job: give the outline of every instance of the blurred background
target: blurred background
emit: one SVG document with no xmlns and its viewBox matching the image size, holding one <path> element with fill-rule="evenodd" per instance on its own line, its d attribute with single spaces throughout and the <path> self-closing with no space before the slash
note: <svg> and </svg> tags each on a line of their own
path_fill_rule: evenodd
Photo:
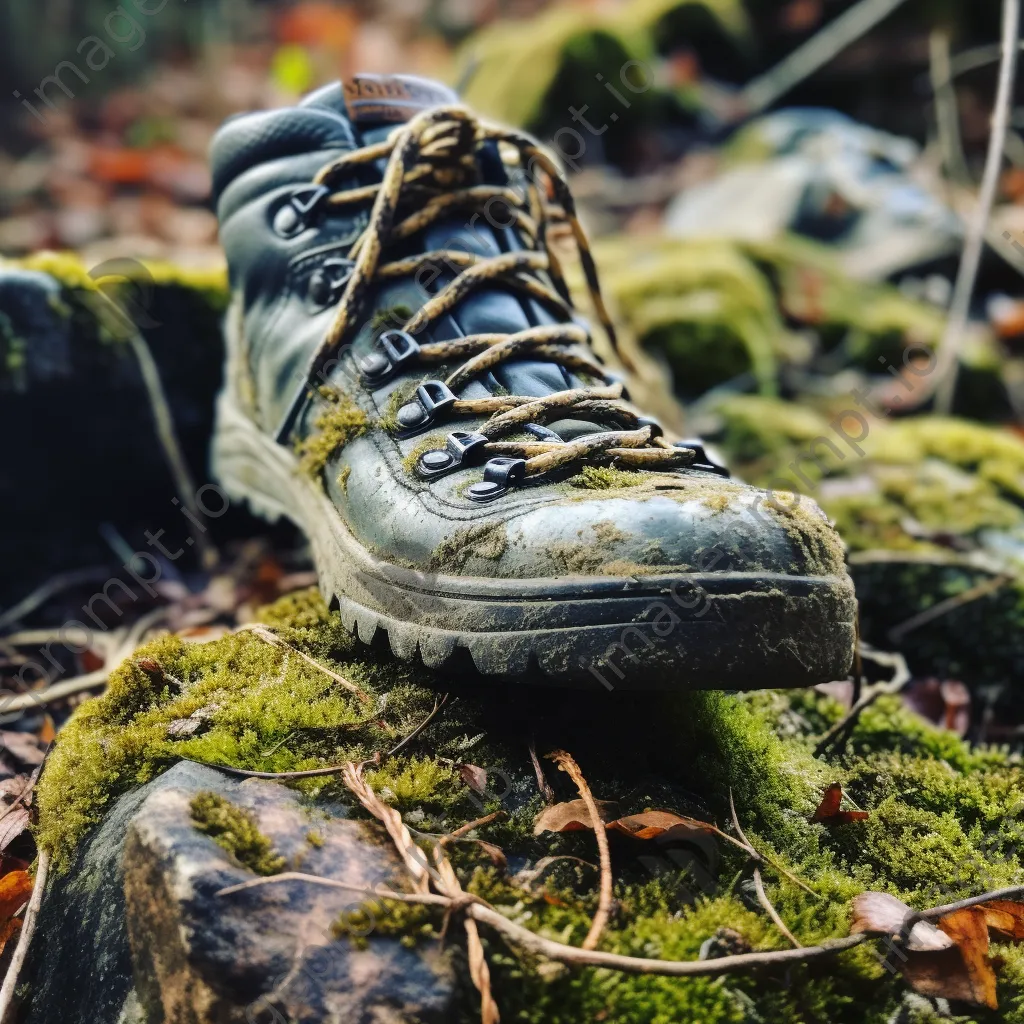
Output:
<svg viewBox="0 0 1024 1024">
<path fill-rule="evenodd" d="M 0 471 L 0 508 L 34 527 L 5 530 L 0 618 L 19 622 L 19 601 L 73 569 L 117 565 L 171 516 L 176 484 L 153 434 L 153 381 L 125 338 L 142 332 L 194 481 L 203 483 L 212 401 L 220 380 L 219 322 L 227 297 L 205 156 L 212 132 L 233 112 L 290 103 L 310 88 L 357 71 L 418 73 L 445 79 L 476 109 L 535 133 L 558 154 L 573 184 L 616 315 L 642 351 L 641 375 L 667 421 L 708 439 L 734 471 L 757 484 L 812 494 L 838 524 L 849 549 L 868 641 L 907 654 L 928 716 L 980 738 L 1020 735 L 1019 715 L 1002 715 L 1024 662 L 1024 88 L 1013 88 L 981 254 L 944 399 L 920 383 L 941 355 L 965 238 L 977 213 L 997 96 L 1003 14 L 996 0 L 619 0 L 551 4 L 532 0 L 385 0 L 373 3 L 265 0 L 16 0 L 0 9 L 0 413 L 10 450 Z M 242 559 L 229 585 L 272 596 L 274 581 L 302 565 L 293 539 L 231 512 L 211 528 L 216 542 Z M 99 283 L 133 328 L 92 302 Z"/>
</svg>

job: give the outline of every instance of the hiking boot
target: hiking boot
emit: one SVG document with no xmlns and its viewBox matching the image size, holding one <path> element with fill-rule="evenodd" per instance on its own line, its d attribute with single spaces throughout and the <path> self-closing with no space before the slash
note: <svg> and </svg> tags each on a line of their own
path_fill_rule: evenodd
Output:
<svg viewBox="0 0 1024 1024">
<path fill-rule="evenodd" d="M 797 686 L 845 677 L 853 659 L 855 605 L 841 542 L 813 501 L 757 490 L 730 479 L 694 442 L 675 443 L 629 402 L 624 385 L 594 353 L 591 327 L 573 310 L 560 262 L 578 249 L 593 308 L 614 351 L 615 340 L 569 191 L 549 157 L 527 135 L 483 122 L 442 85 L 406 76 L 363 76 L 316 91 L 294 108 L 237 116 L 222 127 L 212 146 L 214 190 L 234 295 L 227 326 L 228 357 L 213 454 L 215 473 L 228 493 L 269 518 L 288 516 L 309 536 L 324 595 L 337 602 L 343 622 L 366 643 L 387 641 L 396 656 L 435 667 L 611 688 Z"/>
</svg>

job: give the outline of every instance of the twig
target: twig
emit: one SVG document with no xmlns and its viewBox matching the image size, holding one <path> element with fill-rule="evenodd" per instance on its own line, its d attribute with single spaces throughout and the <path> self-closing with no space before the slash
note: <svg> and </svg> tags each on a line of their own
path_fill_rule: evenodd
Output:
<svg viewBox="0 0 1024 1024">
<path fill-rule="evenodd" d="M 382 802 L 363 778 L 363 766 L 349 762 L 343 772 L 343 780 L 364 807 L 385 826 L 415 884 L 420 892 L 427 892 L 429 884 L 428 864 L 423 853 L 416 844 L 398 812 Z"/>
<path fill-rule="evenodd" d="M 47 850 L 41 849 L 38 857 L 36 875 L 32 893 L 27 908 L 17 944 L 0 992 L 0 1024 L 6 1020 L 10 1011 L 19 975 L 24 964 L 35 929 L 44 893 L 50 862 L 50 855 Z"/>
<path fill-rule="evenodd" d="M 758 900 L 782 934 L 790 941 L 795 948 L 800 949 L 804 948 L 786 926 L 773 905 L 768 898 L 764 888 L 759 868 L 755 866 L 753 872 L 753 879 L 756 893 Z"/>
<path fill-rule="evenodd" d="M 974 216 L 967 226 L 966 238 L 955 284 L 949 315 L 934 368 L 929 379 L 922 381 L 921 397 L 914 396 L 916 405 L 933 393 L 936 397 L 935 408 L 938 413 L 948 415 L 951 410 L 959 370 L 960 354 L 964 341 L 972 297 L 983 251 L 986 230 L 997 192 L 1010 115 L 1019 50 L 1021 0 L 1003 0 L 1002 54 L 999 78 L 985 167 Z"/>
<path fill-rule="evenodd" d="M 430 724 L 448 700 L 449 694 L 445 693 L 439 698 L 435 698 L 435 703 L 433 709 L 419 725 L 402 740 L 383 755 L 383 759 L 387 759 L 393 756 L 417 738 Z"/>
<path fill-rule="evenodd" d="M 372 702 L 371 696 L 365 691 L 342 676 L 303 652 L 274 633 L 262 624 L 255 623 L 239 627 L 236 632 L 248 631 L 271 645 L 285 648 L 294 653 L 302 660 L 319 670 L 357 696 L 365 702 Z"/>
<path fill-rule="evenodd" d="M 758 852 L 745 834 L 740 824 L 734 801 L 733 792 L 730 786 L 729 791 L 730 809 L 734 826 L 740 838 L 739 840 L 734 839 L 715 827 L 716 834 L 727 839 L 746 851 L 755 865 L 767 864 L 801 888 L 816 898 L 821 898 L 812 889 L 780 864 Z"/>
<path fill-rule="evenodd" d="M 910 673 L 903 656 L 897 653 L 876 652 L 862 644 L 862 652 L 878 663 L 890 665 L 894 671 L 893 677 L 889 680 L 874 685 L 867 688 L 844 716 L 825 732 L 814 747 L 814 756 L 821 756 L 854 726 L 861 713 L 881 696 L 899 693 L 910 679 Z"/>
<path fill-rule="evenodd" d="M 140 331 L 132 324 L 129 341 L 136 359 L 151 408 L 156 434 L 176 487 L 180 493 L 182 502 L 191 514 L 189 525 L 205 568 L 210 569 L 217 565 L 218 555 L 203 527 L 197 525 L 202 515 L 196 500 L 197 489 L 183 454 L 174 424 L 173 418 L 156 363 L 148 346 Z M 101 289 L 98 293 L 107 298 Z"/>
<path fill-rule="evenodd" d="M 480 994 L 482 1024 L 500 1024 L 500 1014 L 492 993 L 489 968 L 480 938 L 477 922 L 468 914 L 463 921 L 467 939 L 467 959 L 471 979 Z M 434 850 L 435 865 L 448 895 L 453 898 L 460 897 L 465 898 L 465 894 L 457 876 L 442 846 L 438 845 Z"/>
<path fill-rule="evenodd" d="M 528 890 L 548 868 L 561 861 L 572 861 L 596 871 L 600 871 L 599 866 L 576 856 L 568 855 L 553 855 L 542 857 L 532 868 L 520 870 L 510 881 Z"/>
<path fill-rule="evenodd" d="M 471 894 L 465 894 L 464 914 L 495 929 L 517 946 L 550 959 L 570 964 L 605 968 L 633 974 L 645 974 L 675 977 L 724 975 L 751 968 L 781 966 L 825 958 L 855 947 L 871 937 L 866 933 L 859 933 L 821 943 L 812 947 L 731 955 L 708 960 L 670 961 L 634 957 L 571 946 L 543 937 L 514 922 Z M 218 896 L 285 881 L 300 881 L 343 889 L 363 895 L 409 903 L 449 907 L 454 901 L 449 897 L 432 893 L 382 893 L 372 888 L 295 872 L 266 877 L 259 877 L 219 891 Z"/>
<path fill-rule="evenodd" d="M 55 684 L 42 690 L 0 697 L 0 714 L 24 711 L 91 689 L 105 685 L 111 671 L 135 650 L 146 631 L 154 624 L 167 615 L 168 608 L 160 607 L 139 618 L 129 629 L 125 636 L 108 657 L 104 666 L 94 671 Z"/>
<path fill-rule="evenodd" d="M 594 950 L 610 915 L 613 891 L 613 880 L 608 836 L 594 797 L 578 765 L 570 754 L 559 749 L 548 755 L 557 764 L 560 769 L 566 771 L 576 785 L 591 818 L 598 846 L 600 869 L 600 883 L 598 907 L 591 924 L 590 929 L 581 947 L 586 950 Z"/>
<path fill-rule="evenodd" d="M 974 897 L 968 898 L 952 903 L 935 907 L 919 912 L 918 917 L 928 919 L 937 919 L 954 912 L 994 900 L 1007 900 L 1014 899 L 1024 896 L 1024 885 L 1020 885 L 996 890 Z"/>
<path fill-rule="evenodd" d="M 818 70 L 899 7 L 905 0 L 862 0 L 842 14 L 775 66 L 748 84 L 740 93 L 743 114 L 750 116 L 762 112 L 802 81 Z"/>
<path fill-rule="evenodd" d="M 945 169 L 952 180 L 961 184 L 969 184 L 970 178 L 964 157 L 957 99 L 952 77 L 949 32 L 944 28 L 936 28 L 929 34 L 930 79 L 935 101 L 936 123 L 940 148 Z"/>
<path fill-rule="evenodd" d="M 548 782 L 544 773 L 543 768 L 537 756 L 535 740 L 531 738 L 528 749 L 530 757 L 535 773 L 539 790 L 546 803 L 550 805 L 555 802 L 555 795 L 553 790 Z"/>
<path fill-rule="evenodd" d="M 1005 574 L 986 580 L 959 594 L 939 602 L 890 629 L 887 635 L 892 644 L 898 644 L 906 634 L 949 613 L 957 608 L 994 593 L 1015 578 L 1012 574 Z"/>
<path fill-rule="evenodd" d="M 454 830 L 440 837 L 439 842 L 442 845 L 459 839 L 465 836 L 474 829 L 482 827 L 500 818 L 507 816 L 507 812 L 503 810 L 499 810 L 469 822 Z"/>
<path fill-rule="evenodd" d="M 0 614 L 0 631 L 23 618 L 61 591 L 86 583 L 101 582 L 109 578 L 109 569 L 102 567 L 90 567 L 52 576 L 11 607 Z"/>
</svg>

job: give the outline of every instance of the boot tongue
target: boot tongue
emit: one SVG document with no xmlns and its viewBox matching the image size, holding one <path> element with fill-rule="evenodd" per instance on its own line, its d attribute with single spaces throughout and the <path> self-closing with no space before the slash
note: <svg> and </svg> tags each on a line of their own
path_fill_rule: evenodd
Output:
<svg viewBox="0 0 1024 1024">
<path fill-rule="evenodd" d="M 301 105 L 327 107 L 347 117 L 365 146 L 385 139 L 397 123 L 404 123 L 423 110 L 436 106 L 460 104 L 457 94 L 439 82 L 409 75 L 358 74 L 344 83 L 335 83 L 307 97 Z M 437 340 L 462 334 L 502 330 L 512 333 L 538 323 L 553 323 L 556 319 L 531 300 L 525 300 L 501 286 L 485 289 L 463 299 L 450 323 L 458 326 L 453 332 L 439 322 L 432 333 Z M 520 245 L 511 231 L 497 231 L 486 225 L 469 226 L 465 218 L 441 220 L 427 229 L 423 242 L 427 249 L 457 248 L 492 257 Z M 580 383 L 554 362 L 520 359 L 512 360 L 493 371 L 493 379 L 509 393 L 539 397 L 574 386 Z M 495 147 L 489 175 L 495 182 L 506 179 Z M 599 425 L 580 421 L 565 437 L 604 428 Z"/>
</svg>

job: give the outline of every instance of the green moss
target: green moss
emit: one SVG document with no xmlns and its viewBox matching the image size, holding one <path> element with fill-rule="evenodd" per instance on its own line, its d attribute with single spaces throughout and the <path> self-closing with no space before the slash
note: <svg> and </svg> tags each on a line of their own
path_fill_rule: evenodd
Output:
<svg viewBox="0 0 1024 1024">
<path fill-rule="evenodd" d="M 447 435 L 440 433 L 434 433 L 426 436 L 417 442 L 403 459 L 403 466 L 408 474 L 413 474 L 421 456 L 428 451 L 445 448 Z"/>
<path fill-rule="evenodd" d="M 729 827 L 731 795 L 744 829 L 761 852 L 811 885 L 813 896 L 765 866 L 765 885 L 782 918 L 804 944 L 848 933 L 850 900 L 863 889 L 883 889 L 920 908 L 1019 878 L 1024 827 L 1024 768 L 1019 757 L 991 748 L 975 748 L 913 716 L 896 698 L 881 699 L 860 717 L 844 752 L 828 761 L 812 756 L 814 742 L 843 712 L 834 700 L 813 690 L 757 692 L 738 696 L 719 693 L 611 694 L 582 702 L 577 694 L 548 689 L 535 700 L 495 681 L 485 694 L 458 689 L 458 680 L 401 665 L 356 645 L 314 591 L 285 598 L 261 613 L 283 639 L 366 691 L 367 703 L 292 653 L 244 631 L 201 645 L 168 637 L 152 642 L 112 674 L 108 693 L 83 705 L 64 729 L 40 781 L 38 840 L 66 870 L 78 842 L 117 797 L 183 757 L 270 771 L 309 768 L 368 758 L 410 732 L 432 710 L 439 685 L 455 693 L 422 737 L 367 776 L 375 790 L 423 833 L 444 833 L 501 806 L 508 815 L 480 832 L 518 865 L 559 854 L 596 861 L 592 834 L 533 834 L 533 819 L 543 806 L 526 749 L 531 735 L 542 753 L 559 745 L 573 751 L 598 799 L 617 800 L 622 814 L 666 807 Z M 517 952 L 484 930 L 495 993 L 505 1018 L 533 1024 L 601 1019 L 657 1024 L 669 1021 L 826 1020 L 843 1024 L 893 1020 L 907 988 L 880 966 L 878 953 L 868 944 L 830 961 L 826 969 L 795 966 L 782 984 L 763 974 L 680 980 L 554 967 Z M 639 955 L 692 960 L 723 928 L 754 949 L 783 948 L 785 941 L 735 878 L 745 857 L 726 842 L 699 849 L 611 837 L 616 909 L 600 948 Z M 596 874 L 576 861 L 560 861 L 529 891 L 499 873 L 472 843 L 452 847 L 453 862 L 466 888 L 491 900 L 524 926 L 571 943 L 581 942 L 596 906 Z M 440 924 L 438 912 L 395 903 L 372 909 L 377 934 L 395 936 L 408 945 L 433 940 Z M 871 818 L 831 829 L 809 820 L 825 786 L 836 781 Z M 291 782 L 313 800 L 353 802 L 336 776 Z M 1024 1005 L 1024 962 L 1016 958 L 1001 974 L 1000 999 L 1010 1008 Z M 185 739 L 168 737 L 167 724 L 200 708 L 212 709 L 205 733 Z M 466 761 L 485 769 L 496 798 L 473 798 L 455 768 Z M 362 945 L 368 922 L 352 916 L 335 930 Z M 465 1004 L 452 1020 L 469 1022 L 480 1011 L 467 982 Z M 549 770 L 559 800 L 576 795 L 568 779 Z M 447 942 L 458 945 L 458 929 L 449 929 Z"/>
<path fill-rule="evenodd" d="M 425 376 L 421 376 L 413 380 L 404 381 L 397 385 L 389 394 L 379 418 L 379 424 L 382 429 L 390 433 L 396 433 L 399 429 L 397 418 L 398 411 L 413 399 L 419 386 L 429 379 Z"/>
<path fill-rule="evenodd" d="M 460 572 L 473 557 L 496 562 L 505 553 L 507 546 L 506 525 L 502 522 L 476 525 L 460 528 L 440 543 L 431 556 L 431 568 L 451 572 Z"/>
<path fill-rule="evenodd" d="M 347 493 L 347 487 L 349 478 L 352 470 L 351 466 L 346 465 L 338 475 L 337 482 L 343 493 Z"/>
<path fill-rule="evenodd" d="M 281 872 L 286 866 L 285 858 L 275 853 L 271 841 L 260 832 L 255 816 L 250 812 L 236 806 L 220 795 L 208 790 L 197 794 L 192 800 L 190 806 L 193 823 L 198 830 L 209 836 L 237 862 L 256 874 L 267 876 Z"/>
<path fill-rule="evenodd" d="M 584 466 L 580 474 L 573 477 L 568 481 L 569 485 L 575 488 L 594 490 L 603 490 L 641 486 L 647 482 L 649 477 L 640 471 L 622 470 L 609 467 Z"/>
<path fill-rule="evenodd" d="M 313 431 L 306 437 L 297 442 L 295 450 L 299 460 L 300 470 L 314 479 L 319 480 L 326 465 L 333 454 L 367 430 L 368 424 L 367 414 L 349 397 L 327 386 L 320 389 L 321 396 L 328 402 L 327 407 L 315 418 Z"/>
</svg>

